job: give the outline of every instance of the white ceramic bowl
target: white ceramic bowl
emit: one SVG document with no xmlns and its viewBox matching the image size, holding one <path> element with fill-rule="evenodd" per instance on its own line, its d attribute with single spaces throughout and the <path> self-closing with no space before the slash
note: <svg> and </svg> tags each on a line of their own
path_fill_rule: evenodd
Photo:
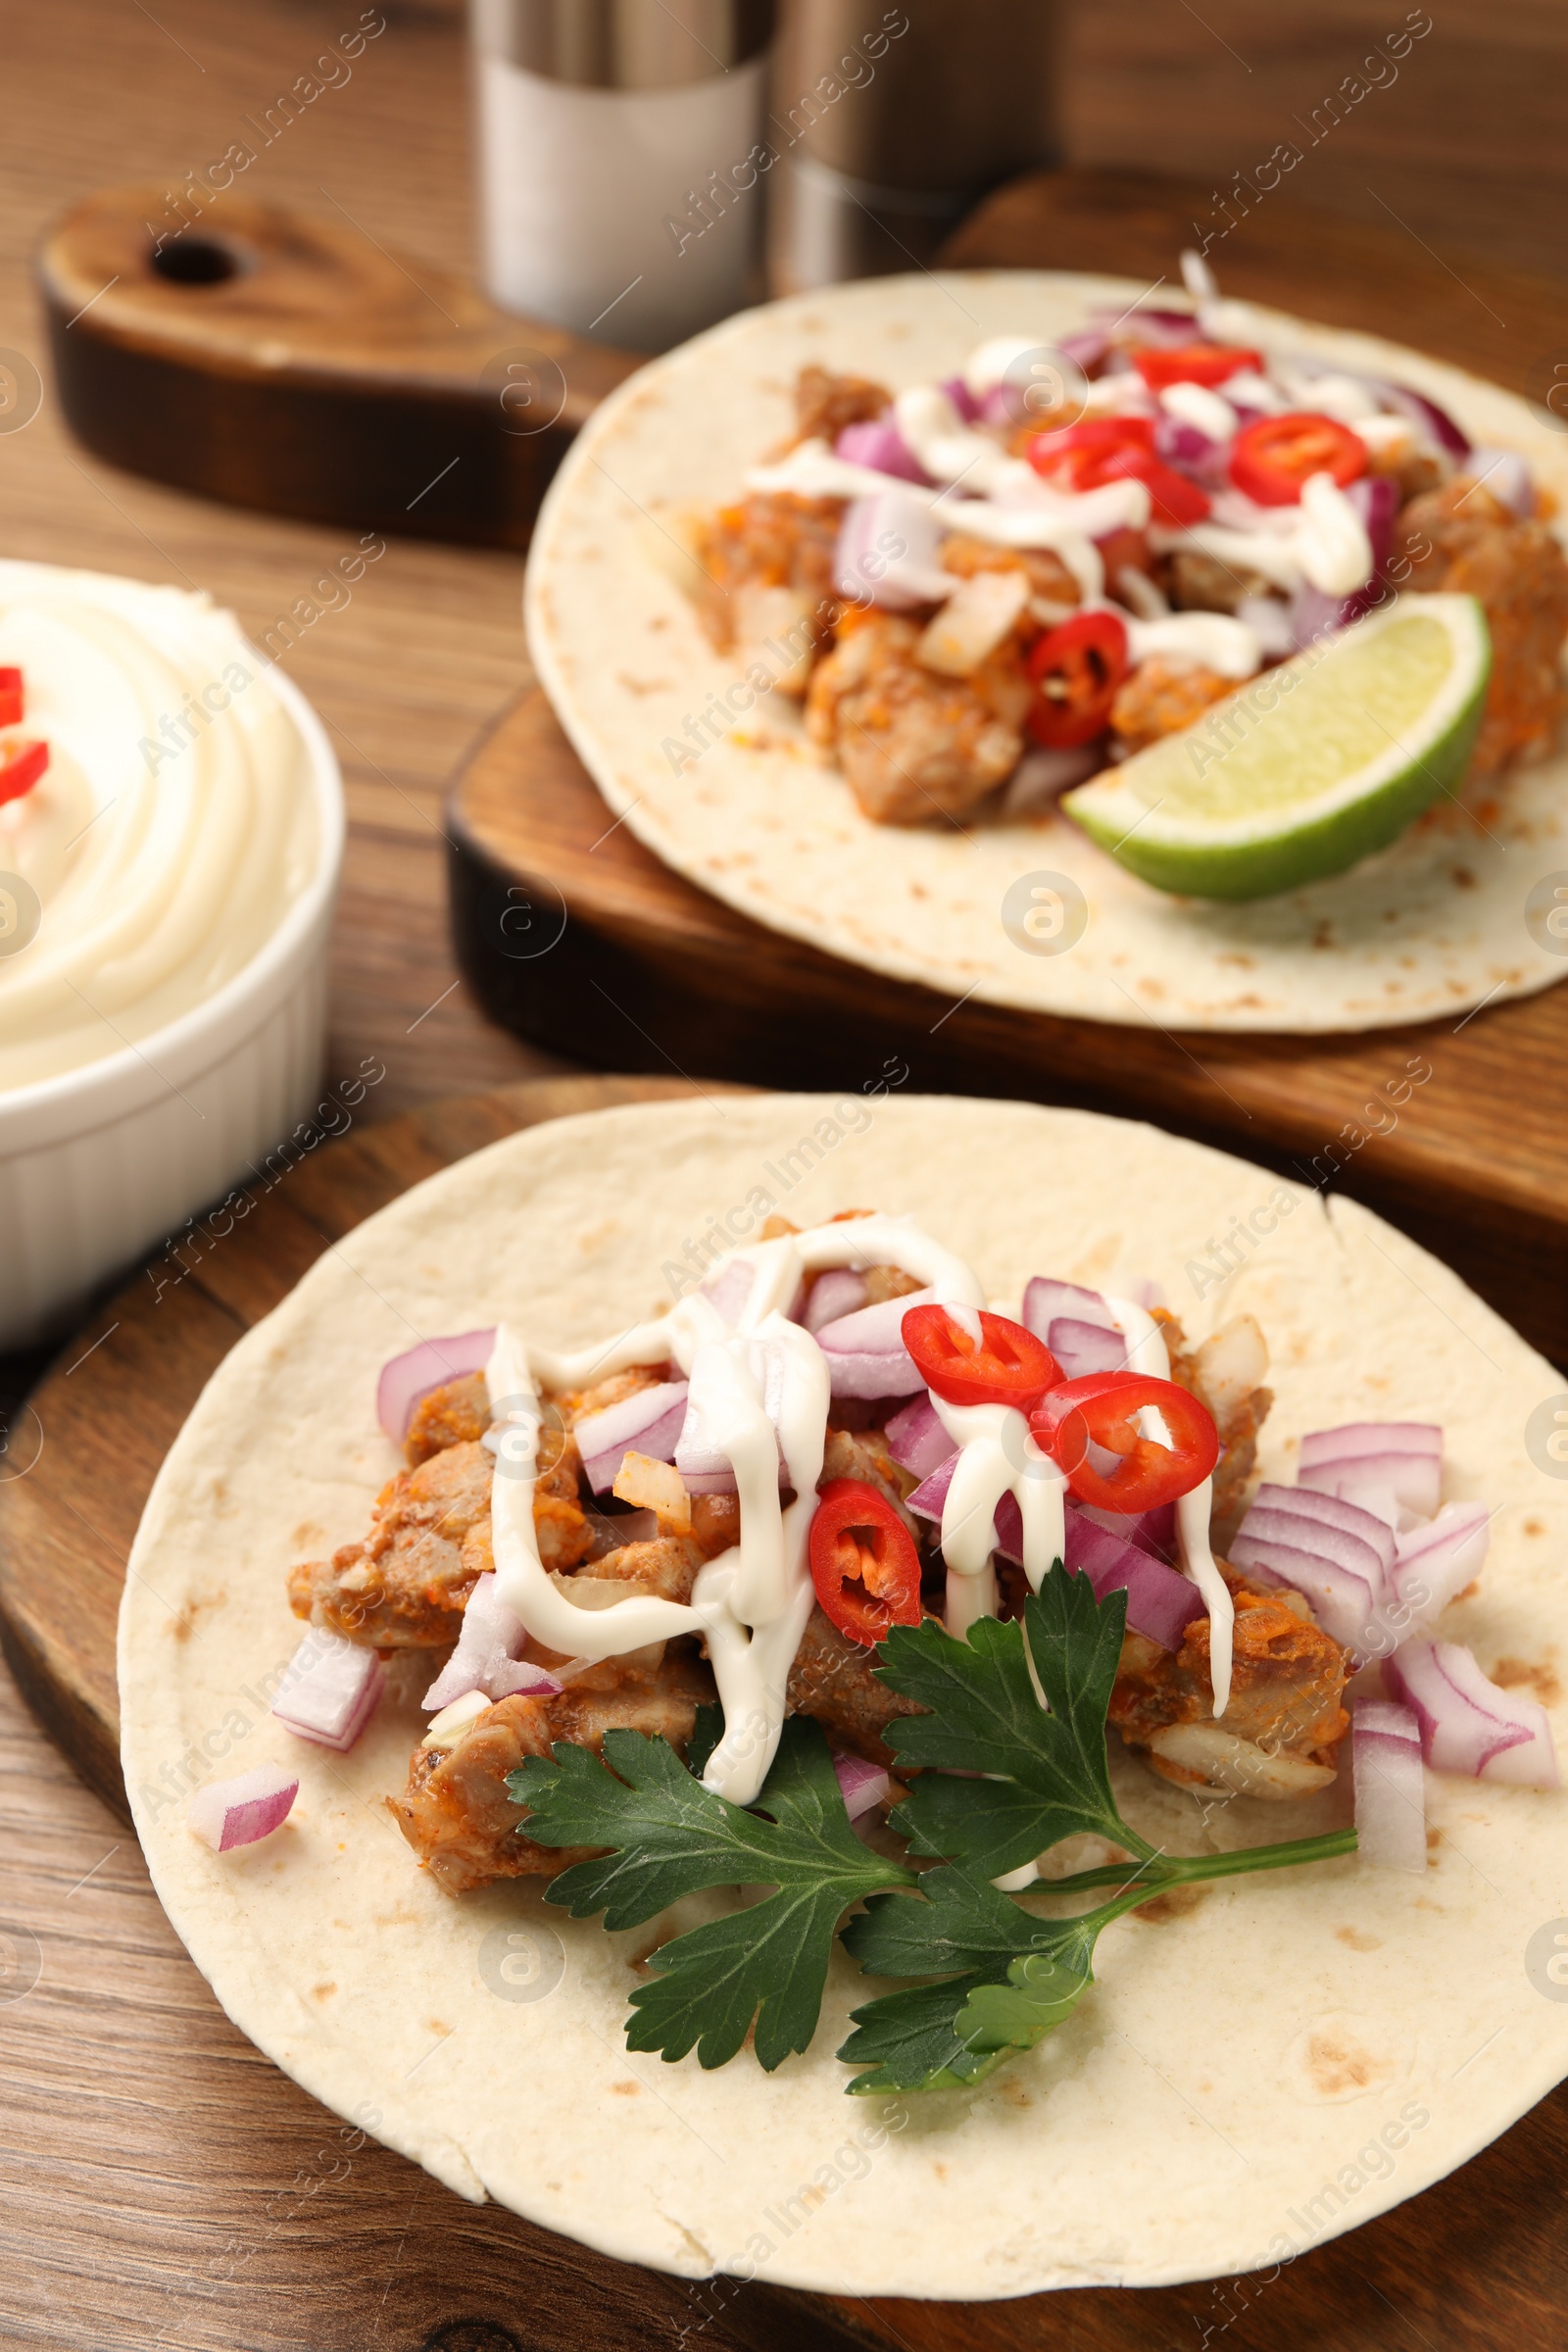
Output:
<svg viewBox="0 0 1568 2352">
<path fill-rule="evenodd" d="M 98 1284 L 238 1182 L 316 1105 L 323 1047 L 327 944 L 342 862 L 344 810 L 340 769 L 324 728 L 299 690 L 272 667 L 268 681 L 307 745 L 318 841 L 316 873 L 258 955 L 205 1003 L 126 1049 L 55 1079 L 0 1094 L 0 1349 L 45 1340 L 66 1325 Z"/>
</svg>

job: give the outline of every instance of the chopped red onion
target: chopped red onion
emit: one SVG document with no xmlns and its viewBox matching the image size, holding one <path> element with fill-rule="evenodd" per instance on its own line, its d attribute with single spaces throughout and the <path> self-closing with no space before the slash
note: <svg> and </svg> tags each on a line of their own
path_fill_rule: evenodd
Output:
<svg viewBox="0 0 1568 2352">
<path fill-rule="evenodd" d="M 850 1821 L 854 1821 L 887 1800 L 891 1792 L 891 1782 L 888 1770 L 857 1755 L 838 1751 L 832 1760 Z"/>
<path fill-rule="evenodd" d="M 1254 634 L 1266 659 L 1284 659 L 1299 649 L 1293 617 L 1293 609 L 1278 598 L 1266 594 L 1241 598 L 1236 609 L 1236 617 Z"/>
<path fill-rule="evenodd" d="M 756 1266 L 745 1258 L 735 1258 L 715 1275 L 710 1277 L 700 1286 L 700 1294 L 710 1301 L 729 1331 L 737 1328 L 756 1280 Z"/>
<path fill-rule="evenodd" d="M 1065 1564 L 1070 1571 L 1086 1573 L 1099 1598 L 1114 1589 L 1128 1592 L 1127 1626 L 1170 1650 L 1179 1648 L 1184 1625 L 1206 1610 L 1197 1587 L 1181 1574 L 1098 1522 L 1085 1518 L 1074 1504 L 1064 1506 Z M 939 1524 L 958 1456 L 955 1451 L 907 1499 L 908 1510 Z M 1016 1498 L 1009 1491 L 999 1498 L 993 1518 L 997 1551 L 1004 1558 L 1021 1565 L 1023 1518 Z"/>
<path fill-rule="evenodd" d="M 891 482 L 888 491 L 851 501 L 844 513 L 834 556 L 834 583 L 838 593 L 854 601 L 894 611 L 942 602 L 958 586 L 957 577 L 940 567 L 939 553 L 946 527 L 923 501 Z"/>
<path fill-rule="evenodd" d="M 494 1327 L 423 1342 L 387 1362 L 382 1369 L 377 1388 L 377 1414 L 382 1429 L 394 1445 L 402 1446 L 416 1408 L 424 1396 L 462 1376 L 484 1369 L 494 1348 Z"/>
<path fill-rule="evenodd" d="M 1049 1346 L 1049 1330 L 1054 1319 L 1063 1317 L 1115 1330 L 1114 1318 L 1101 1294 L 1054 1278 L 1033 1277 L 1025 1288 L 1020 1318 L 1028 1330 Z"/>
<path fill-rule="evenodd" d="M 1398 1454 L 1433 1457 L 1442 1462 L 1443 1433 L 1440 1425 L 1400 1422 L 1350 1424 L 1304 1435 L 1300 1443 L 1300 1465 L 1304 1470 L 1321 1462 L 1341 1462 L 1352 1456 Z"/>
<path fill-rule="evenodd" d="M 1491 494 L 1521 519 L 1529 519 L 1536 513 L 1537 499 L 1534 483 L 1526 460 L 1516 451 L 1487 447 L 1474 449 L 1471 453 L 1465 469 Z"/>
<path fill-rule="evenodd" d="M 998 808 L 1004 818 L 1022 817 L 1043 809 L 1070 788 L 1096 774 L 1104 764 L 1104 737 L 1098 737 L 1092 742 L 1078 747 L 1052 749 L 1038 745 L 1026 751 L 1004 792 Z"/>
<path fill-rule="evenodd" d="M 521 1690 L 542 1696 L 555 1695 L 563 1686 L 541 1667 L 519 1662 L 526 1636 L 522 1621 L 498 1597 L 494 1573 L 479 1576 L 462 1615 L 457 1647 L 420 1701 L 425 1710 L 437 1711 L 471 1690 L 483 1690 L 493 1701 Z"/>
<path fill-rule="evenodd" d="M 674 1450 L 673 1461 L 690 1494 L 737 1494 L 739 1485 L 729 1456 L 713 1443 L 690 1394 Z M 764 1406 L 776 1429 L 782 1394 L 783 1363 L 776 1344 L 764 1341 L 755 1344 L 763 1364 Z M 781 1489 L 787 1479 L 781 1448 L 777 1465 Z"/>
<path fill-rule="evenodd" d="M 1137 1514 L 1117 1513 L 1085 1503 L 1075 1503 L 1078 1513 L 1121 1540 L 1169 1562 L 1175 1561 L 1177 1549 L 1176 1508 L 1174 1503 L 1165 1503 Z"/>
<path fill-rule="evenodd" d="M 1437 1456 L 1391 1452 L 1383 1454 L 1357 1454 L 1339 1460 L 1324 1460 L 1299 1469 L 1298 1483 L 1356 1503 L 1395 1522 L 1400 1509 L 1424 1520 L 1438 1511 L 1442 1464 Z"/>
<path fill-rule="evenodd" d="M 939 389 L 945 393 L 960 418 L 965 424 L 972 425 L 981 418 L 982 404 L 969 389 L 964 377 L 960 374 L 941 382 Z"/>
<path fill-rule="evenodd" d="M 1074 1504 L 1065 1505 L 1065 1564 L 1070 1571 L 1086 1573 L 1100 1600 L 1116 1589 L 1127 1592 L 1127 1627 L 1172 1651 L 1180 1648 L 1184 1627 L 1193 1619 L 1206 1614 L 1206 1605 L 1196 1585 L 1184 1575 L 1083 1515 Z"/>
<path fill-rule="evenodd" d="M 829 1364 L 832 1394 L 870 1398 L 911 1396 L 927 1385 L 902 1344 L 902 1319 L 912 1307 L 934 1301 L 935 1290 L 928 1288 L 910 1295 L 871 1305 L 823 1325 L 814 1335 Z"/>
<path fill-rule="evenodd" d="M 270 1834 L 287 1816 L 298 1793 L 298 1776 L 280 1765 L 263 1764 L 248 1772 L 207 1785 L 194 1797 L 185 1816 L 189 1830 L 220 1854 L 257 1841 Z"/>
<path fill-rule="evenodd" d="M 1123 1333 L 1070 1317 L 1056 1316 L 1050 1325 L 1045 1344 L 1059 1364 L 1064 1379 L 1075 1379 L 1096 1372 L 1125 1369 L 1129 1348 Z"/>
<path fill-rule="evenodd" d="M 1481 1572 L 1489 1546 L 1491 1515 L 1481 1503 L 1448 1503 L 1428 1524 L 1414 1528 L 1396 1540 L 1393 1581 L 1396 1593 L 1418 1620 L 1431 1621 Z"/>
<path fill-rule="evenodd" d="M 385 1670 L 374 1649 L 320 1628 L 312 1627 L 298 1647 L 272 1701 L 270 1711 L 294 1735 L 343 1753 L 353 1746 L 370 1717 L 385 1681 Z"/>
<path fill-rule="evenodd" d="M 1409 387 L 1387 379 L 1366 378 L 1369 387 L 1390 406 L 1423 427 L 1441 450 L 1457 459 L 1467 458 L 1472 446 L 1467 436 L 1447 412 L 1428 396 Z"/>
<path fill-rule="evenodd" d="M 1312 1547 L 1248 1533 L 1246 1523 L 1229 1544 L 1231 1564 L 1248 1575 L 1290 1588 L 1305 1595 L 1321 1625 L 1340 1644 L 1356 1651 L 1364 1643 L 1374 1608 L 1374 1593 L 1368 1582 L 1326 1556 L 1316 1546 L 1316 1537 L 1330 1532 L 1301 1521 L 1302 1530 L 1311 1527 Z"/>
<path fill-rule="evenodd" d="M 854 1313 L 866 1303 L 867 1286 L 864 1274 L 847 1267 L 830 1269 L 817 1276 L 809 1291 L 804 1318 L 805 1328 L 813 1335 L 825 1325 Z"/>
<path fill-rule="evenodd" d="M 1264 1482 L 1258 1486 L 1252 1507 L 1265 1506 L 1355 1537 L 1376 1555 L 1379 1583 L 1389 1578 L 1396 1561 L 1396 1535 L 1385 1519 L 1338 1496 L 1304 1487 L 1289 1488 Z"/>
<path fill-rule="evenodd" d="M 665 1463 L 672 1461 L 687 1410 L 688 1385 L 685 1381 L 658 1383 L 577 1421 L 573 1433 L 591 1488 L 597 1493 L 610 1492 L 626 1453 L 634 1450 Z"/>
<path fill-rule="evenodd" d="M 957 1449 L 926 1393 L 901 1407 L 886 1423 L 887 1447 L 895 1462 L 922 1481 L 956 1455 Z"/>
<path fill-rule="evenodd" d="M 1109 333 L 1102 326 L 1092 326 L 1058 338 L 1054 347 L 1092 377 L 1101 367 L 1112 348 Z"/>
<path fill-rule="evenodd" d="M 1374 1605 L 1384 1597 L 1388 1545 L 1370 1542 L 1360 1533 L 1260 1498 L 1250 1507 L 1232 1544 L 1233 1565 L 1248 1566 L 1241 1551 L 1255 1552 L 1278 1544 L 1295 1548 L 1347 1571 L 1363 1583 Z M 1382 1522 L 1374 1521 L 1388 1539 L 1390 1532 Z M 1358 1519 L 1371 1519 L 1374 1515 L 1357 1511 Z M 1273 1489 L 1273 1494 L 1293 1491 Z"/>
<path fill-rule="evenodd" d="M 1413 1709 L 1418 1721 L 1423 1758 L 1433 1769 L 1520 1786 L 1556 1788 L 1559 1778 L 1551 1733 L 1544 1709 L 1516 1691 L 1500 1690 L 1487 1678 L 1468 1647 L 1448 1642 L 1426 1641 L 1409 1643 L 1382 1666 L 1385 1686 L 1396 1700 Z"/>
<path fill-rule="evenodd" d="M 1422 1748 L 1417 1718 L 1410 1708 L 1388 1701 L 1362 1698 L 1353 1706 L 1351 1742 L 1355 1818 L 1360 1861 L 1370 1866 L 1424 1874 L 1427 1866 Z"/>
<path fill-rule="evenodd" d="M 880 419 L 854 423 L 842 428 L 834 443 L 834 454 L 848 462 L 919 485 L 929 486 L 930 479 L 889 415 Z"/>
<path fill-rule="evenodd" d="M 1195 313 L 1166 308 L 1138 306 L 1129 311 L 1098 310 L 1090 315 L 1097 321 L 1104 320 L 1107 332 L 1123 326 L 1128 330 L 1128 339 L 1144 345 L 1167 348 L 1180 348 L 1201 338 L 1200 322 Z"/>
<path fill-rule="evenodd" d="M 1155 423 L 1154 452 L 1161 460 L 1206 487 L 1220 487 L 1228 481 L 1228 448 L 1193 424 L 1163 410 Z"/>
</svg>

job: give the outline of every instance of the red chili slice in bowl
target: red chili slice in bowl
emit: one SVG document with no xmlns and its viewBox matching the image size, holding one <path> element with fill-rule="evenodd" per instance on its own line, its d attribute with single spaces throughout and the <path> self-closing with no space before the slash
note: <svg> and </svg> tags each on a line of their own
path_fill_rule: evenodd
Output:
<svg viewBox="0 0 1568 2352">
<path fill-rule="evenodd" d="M 0 740 L 0 806 L 21 797 L 33 788 L 49 765 L 49 746 L 41 740 L 13 740 L 9 743 Z"/>
<path fill-rule="evenodd" d="M 1098 610 L 1077 614 L 1039 638 L 1026 664 L 1038 692 L 1025 720 L 1032 737 L 1047 748 L 1066 749 L 1090 743 L 1109 726 L 1112 704 L 1130 665 L 1126 628 L 1113 612 Z"/>
<path fill-rule="evenodd" d="M 1025 1409 L 1060 1380 L 1059 1366 L 1043 1342 L 1019 1323 L 983 1311 L 979 1315 L 981 1336 L 978 1342 L 949 1310 L 936 1303 L 909 1308 L 901 1326 L 904 1345 L 929 1389 L 953 1405 L 1006 1404 Z"/>
<path fill-rule="evenodd" d="M 1277 506 L 1298 503 L 1303 485 L 1312 474 L 1325 471 L 1342 489 L 1364 474 L 1369 461 L 1365 445 L 1356 434 L 1333 418 L 1312 412 L 1291 413 L 1256 419 L 1238 434 L 1231 445 L 1230 473 L 1235 486 L 1258 505 Z"/>
<path fill-rule="evenodd" d="M 831 1481 L 821 1490 L 809 1536 L 809 1563 L 817 1599 L 831 1622 L 850 1640 L 867 1647 L 881 1641 L 894 1623 L 913 1625 L 920 1623 L 920 1563 L 916 1543 L 893 1506 L 877 1489 L 862 1481 L 844 1478 Z"/>
<path fill-rule="evenodd" d="M 1064 1471 L 1071 1491 L 1080 1500 L 1115 1513 L 1134 1513 L 1178 1500 L 1213 1471 L 1220 1446 L 1213 1419 L 1199 1400 L 1175 1383 L 1129 1371 L 1105 1371 L 1062 1383 L 1040 1399 L 1030 1416 L 1031 1435 Z M 1168 1447 L 1141 1435 L 1135 1415 L 1150 1406 L 1157 1408 L 1173 1442 Z M 1121 1469 L 1102 1475 L 1089 1459 L 1090 1443 L 1123 1457 Z"/>
</svg>

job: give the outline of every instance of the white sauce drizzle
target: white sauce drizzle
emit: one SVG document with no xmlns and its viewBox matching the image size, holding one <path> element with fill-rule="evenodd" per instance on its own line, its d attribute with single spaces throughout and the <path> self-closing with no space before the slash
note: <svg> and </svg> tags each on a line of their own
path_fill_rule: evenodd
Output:
<svg viewBox="0 0 1568 2352">
<path fill-rule="evenodd" d="M 1226 1713 L 1232 1677 L 1234 1610 L 1231 1594 L 1214 1560 L 1208 1539 L 1213 1486 L 1210 1477 L 1178 1500 L 1176 1508 L 1178 1538 L 1183 1570 L 1196 1585 L 1208 1609 L 1210 1624 L 1210 1667 L 1216 1719 Z M 1170 1377 L 1169 1351 L 1159 1327 L 1148 1311 L 1131 1300 L 1106 1294 L 1105 1302 L 1127 1341 L 1127 1368 L 1167 1382 Z"/>
<path fill-rule="evenodd" d="M 987 440 L 985 448 L 996 464 L 986 474 L 1000 494 L 995 498 L 955 496 L 955 481 L 936 487 L 898 483 L 897 488 L 926 505 L 948 528 L 999 546 L 1054 551 L 1073 573 L 1085 602 L 1102 595 L 1104 565 L 1095 541 L 1121 527 L 1140 529 L 1148 524 L 1151 509 L 1147 486 L 1137 481 L 1113 482 L 1077 495 L 1039 482 L 1026 496 L 1019 466 Z M 824 440 L 802 441 L 778 463 L 750 468 L 744 479 L 748 490 L 852 500 L 886 495 L 894 478 L 835 455 Z"/>
<path fill-rule="evenodd" d="M 1136 663 L 1157 654 L 1173 662 L 1198 664 L 1220 676 L 1240 680 L 1253 676 L 1262 667 L 1262 648 L 1256 633 L 1242 620 L 1216 612 L 1190 611 L 1148 618 L 1124 617 L 1132 658 Z"/>
<path fill-rule="evenodd" d="M 831 1399 L 828 1363 L 812 1336 L 786 1318 L 806 1276 L 840 1267 L 898 1266 L 967 1319 L 985 1300 L 972 1269 L 906 1218 L 879 1214 L 835 1222 L 731 1252 L 712 1269 L 709 1287 L 736 1261 L 753 1268 L 751 1287 L 733 1332 L 708 1297 L 695 1292 L 661 1318 L 635 1325 L 610 1343 L 567 1352 L 529 1348 L 512 1327 L 500 1325 L 486 1374 L 492 1415 L 499 1426 L 491 1509 L 497 1595 L 539 1642 L 565 1654 L 600 1660 L 682 1635 L 704 1634 L 723 1708 L 725 1730 L 705 1770 L 704 1785 L 741 1804 L 754 1802 L 776 1750 L 786 1711 L 788 1676 L 814 1600 L 808 1554 Z M 641 1593 L 595 1610 L 579 1606 L 540 1562 L 532 1509 L 544 1412 L 536 1386 L 578 1388 L 620 1369 L 672 1360 L 685 1372 L 701 1440 L 733 1464 L 740 1504 L 741 1541 L 699 1570 L 690 1605 Z M 1022 1412 L 1006 1406 L 956 1407 L 931 1399 L 959 1453 L 944 1513 L 941 1543 L 949 1570 L 948 1626 L 956 1635 L 996 1607 L 994 1511 L 1004 1493 L 1016 1496 L 1022 1521 L 1024 1568 L 1034 1591 L 1064 1548 L 1064 1477 L 1031 1438 Z M 1178 1505 L 1185 1562 L 1211 1608 L 1217 1714 L 1228 1694 L 1230 1600 L 1206 1547 L 1208 1486 Z M 1168 1356 L 1153 1321 L 1129 1301 L 1110 1300 L 1135 1367 L 1168 1378 Z M 779 1457 L 795 1500 L 781 1503 Z"/>
</svg>

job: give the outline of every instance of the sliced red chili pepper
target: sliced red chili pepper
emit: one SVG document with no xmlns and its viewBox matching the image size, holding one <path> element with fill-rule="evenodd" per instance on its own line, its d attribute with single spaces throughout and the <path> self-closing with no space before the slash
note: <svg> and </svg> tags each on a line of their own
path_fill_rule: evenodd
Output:
<svg viewBox="0 0 1568 2352">
<path fill-rule="evenodd" d="M 951 1404 L 963 1405 L 998 1403 L 1026 1408 L 1060 1380 L 1059 1366 L 1043 1342 L 1016 1321 L 982 1311 L 979 1315 L 981 1336 L 979 1343 L 949 1310 L 937 1303 L 908 1308 L 900 1326 L 904 1345 L 929 1388 Z"/>
<path fill-rule="evenodd" d="M 1104 478 L 1098 469 L 1107 458 L 1127 449 L 1143 449 L 1152 457 L 1155 425 L 1152 418 L 1130 416 L 1085 418 L 1068 427 L 1036 436 L 1028 445 L 1028 459 L 1038 472 L 1062 487 L 1077 490 L 1095 487 Z"/>
<path fill-rule="evenodd" d="M 1231 446 L 1230 475 L 1237 488 L 1259 505 L 1276 506 L 1298 503 L 1304 482 L 1314 473 L 1326 471 L 1341 488 L 1367 472 L 1368 452 L 1360 437 L 1331 417 L 1313 413 L 1292 413 L 1258 418 L 1239 432 Z"/>
<path fill-rule="evenodd" d="M 1025 720 L 1035 740 L 1048 748 L 1071 748 L 1091 742 L 1108 727 L 1112 704 L 1129 666 L 1127 631 L 1120 619 L 1112 612 L 1097 610 L 1080 613 L 1039 638 L 1027 663 L 1038 693 Z"/>
<path fill-rule="evenodd" d="M 0 805 L 22 797 L 35 785 L 49 764 L 49 746 L 41 740 L 14 740 L 9 744 L 0 743 Z"/>
<path fill-rule="evenodd" d="M 1154 456 L 1154 421 L 1138 416 L 1086 419 L 1054 433 L 1039 436 L 1029 444 L 1029 461 L 1043 476 L 1061 488 L 1081 493 L 1119 479 L 1139 479 L 1149 487 L 1153 517 L 1173 527 L 1186 527 L 1207 515 L 1211 508 L 1204 492 Z"/>
<path fill-rule="evenodd" d="M 840 1477 L 821 1489 L 809 1535 L 809 1562 L 817 1599 L 834 1626 L 850 1640 L 867 1646 L 882 1641 L 892 1624 L 920 1623 L 920 1560 L 914 1540 L 893 1506 L 875 1487 L 858 1480 Z"/>
<path fill-rule="evenodd" d="M 24 683 L 22 669 L 12 666 L 0 666 L 0 728 L 20 723 L 24 714 Z"/>
<path fill-rule="evenodd" d="M 1081 1500 L 1113 1512 L 1138 1512 L 1178 1499 L 1210 1474 L 1218 1457 L 1219 1441 L 1212 1417 L 1199 1400 L 1175 1383 L 1129 1371 L 1105 1371 L 1064 1382 L 1042 1398 L 1030 1416 L 1031 1435 L 1066 1473 L 1071 1492 Z M 1156 1407 L 1173 1442 L 1168 1447 L 1140 1435 L 1135 1416 L 1146 1407 Z M 1113 1475 L 1102 1475 L 1088 1458 L 1091 1443 L 1125 1458 Z"/>
<path fill-rule="evenodd" d="M 1130 355 L 1146 384 L 1155 391 L 1183 381 L 1212 388 L 1220 385 L 1242 371 L 1261 371 L 1261 354 L 1255 350 L 1198 341 L 1178 347 L 1145 347 L 1133 349 Z"/>
</svg>

